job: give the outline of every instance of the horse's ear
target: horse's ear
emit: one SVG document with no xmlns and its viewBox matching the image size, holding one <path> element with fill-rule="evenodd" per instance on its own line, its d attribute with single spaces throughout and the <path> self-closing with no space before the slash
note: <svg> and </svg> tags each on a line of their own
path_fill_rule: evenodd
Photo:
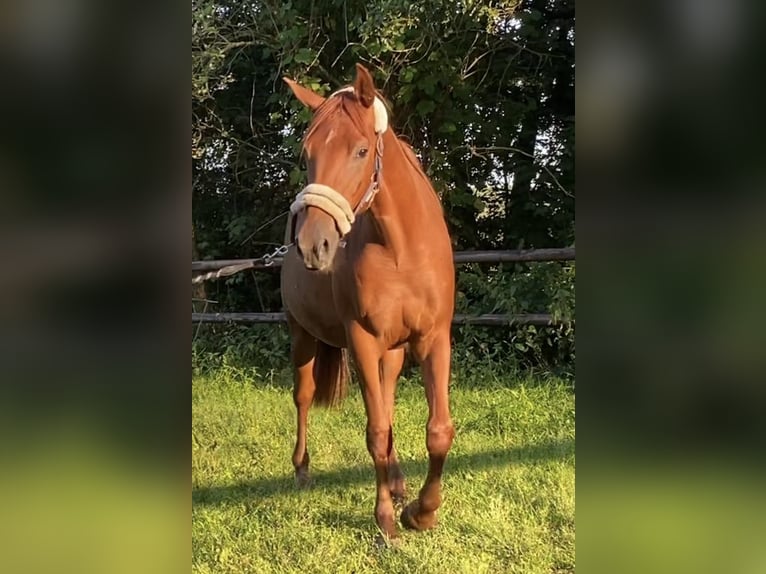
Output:
<svg viewBox="0 0 766 574">
<path fill-rule="evenodd" d="M 284 76 L 283 79 L 291 89 L 296 98 L 313 111 L 317 109 L 325 100 L 325 98 L 308 89 L 305 88 L 294 81 Z"/>
<path fill-rule="evenodd" d="M 375 99 L 376 93 L 373 79 L 369 71 L 363 66 L 357 63 L 356 68 L 357 75 L 354 84 L 354 91 L 362 105 L 366 107 L 371 107 Z"/>
</svg>

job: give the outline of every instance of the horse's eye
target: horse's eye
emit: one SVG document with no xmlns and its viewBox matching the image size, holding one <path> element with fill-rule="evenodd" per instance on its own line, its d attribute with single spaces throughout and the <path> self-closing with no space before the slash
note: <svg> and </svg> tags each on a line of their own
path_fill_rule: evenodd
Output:
<svg viewBox="0 0 766 574">
<path fill-rule="evenodd" d="M 357 153 L 357 157 L 362 158 L 366 157 L 368 153 L 368 148 L 360 148 L 358 152 Z"/>
</svg>

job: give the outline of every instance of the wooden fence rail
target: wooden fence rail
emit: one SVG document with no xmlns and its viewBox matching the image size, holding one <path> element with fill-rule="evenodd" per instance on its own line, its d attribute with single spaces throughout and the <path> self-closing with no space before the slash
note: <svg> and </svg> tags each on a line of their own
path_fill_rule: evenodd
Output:
<svg viewBox="0 0 766 574">
<path fill-rule="evenodd" d="M 452 322 L 456 325 L 482 325 L 486 326 L 521 325 L 552 326 L 569 323 L 568 321 L 556 320 L 549 314 L 496 315 L 492 314 L 487 314 L 475 316 L 460 314 L 456 314 Z M 279 312 L 273 313 L 192 313 L 192 323 L 234 323 L 257 324 L 269 324 L 286 322 L 286 314 Z"/>
<path fill-rule="evenodd" d="M 494 251 L 459 251 L 454 253 L 454 263 L 486 263 L 511 262 L 567 261 L 575 259 L 575 247 L 561 248 Z M 228 266 L 254 262 L 253 269 L 279 268 L 282 263 L 282 258 L 274 258 L 272 264 L 267 266 L 259 259 L 240 259 L 224 260 L 192 261 L 192 272 L 199 272 L 214 271 Z"/>
<path fill-rule="evenodd" d="M 538 262 L 543 261 L 569 261 L 575 259 L 575 247 L 562 248 L 496 251 L 460 251 L 454 253 L 454 263 Z M 570 323 L 570 321 L 554 319 L 551 314 L 537 313 L 514 315 L 484 314 L 476 316 L 461 314 L 455 315 L 452 322 L 456 325 L 473 325 L 496 326 L 522 325 L 553 326 Z M 286 314 L 279 312 L 270 313 L 192 313 L 192 323 L 224 323 L 269 324 L 286 322 Z M 192 272 L 214 271 L 230 266 L 251 263 L 253 269 L 279 268 L 282 262 L 282 258 L 274 258 L 271 265 L 267 266 L 259 259 L 248 259 L 192 261 Z"/>
</svg>

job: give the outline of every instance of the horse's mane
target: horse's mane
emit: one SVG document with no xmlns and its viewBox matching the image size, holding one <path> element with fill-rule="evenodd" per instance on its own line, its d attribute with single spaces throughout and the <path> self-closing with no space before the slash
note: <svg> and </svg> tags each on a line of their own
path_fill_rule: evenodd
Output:
<svg viewBox="0 0 766 574">
<path fill-rule="evenodd" d="M 395 138 L 414 171 L 423 179 L 424 183 L 427 187 L 438 199 L 438 195 L 434 189 L 430 180 L 423 170 L 422 165 L 414 152 L 411 146 L 399 138 Z"/>
</svg>

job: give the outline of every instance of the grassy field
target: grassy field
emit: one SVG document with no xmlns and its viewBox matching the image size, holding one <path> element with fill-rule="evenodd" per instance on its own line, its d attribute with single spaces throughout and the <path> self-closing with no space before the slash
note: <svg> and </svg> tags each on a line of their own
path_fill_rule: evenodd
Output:
<svg viewBox="0 0 766 574">
<path fill-rule="evenodd" d="M 288 373 L 265 378 L 229 368 L 195 377 L 193 381 L 192 469 L 192 509 L 193 572 L 200 573 L 446 573 L 559 573 L 575 571 L 574 486 L 575 482 L 574 393 L 570 385 L 558 380 L 504 380 L 491 376 L 454 377 L 450 401 L 457 434 L 444 472 L 444 503 L 435 530 L 419 534 L 401 529 L 399 546 L 380 549 L 374 543 L 377 532 L 373 517 L 374 476 L 364 440 L 365 416 L 358 389 L 354 385 L 346 402 L 336 411 L 312 409 L 308 428 L 313 484 L 309 490 L 296 491 L 290 459 L 294 442 L 294 412 Z M 417 493 L 426 472 L 425 426 L 427 407 L 419 379 L 402 380 L 397 391 L 395 441 L 406 477 L 409 499 Z"/>
</svg>

